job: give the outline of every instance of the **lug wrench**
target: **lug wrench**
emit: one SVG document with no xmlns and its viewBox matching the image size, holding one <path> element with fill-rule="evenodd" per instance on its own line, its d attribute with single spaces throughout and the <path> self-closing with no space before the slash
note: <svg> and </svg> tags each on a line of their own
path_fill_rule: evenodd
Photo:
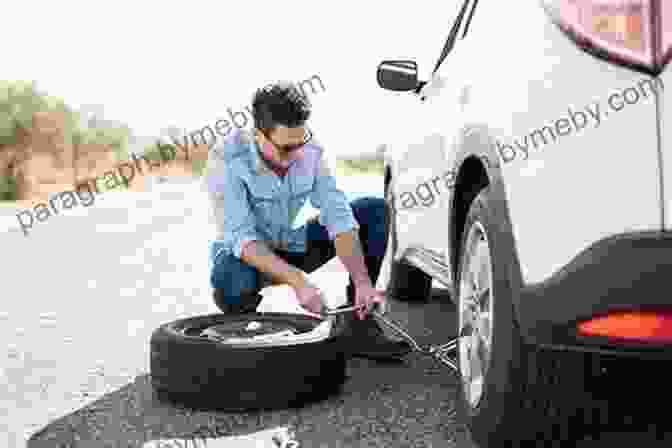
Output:
<svg viewBox="0 0 672 448">
<path fill-rule="evenodd" d="M 333 309 L 328 309 L 324 311 L 320 314 L 322 317 L 326 317 L 338 315 L 356 311 L 362 307 L 363 306 L 354 305 L 352 306 Z"/>
<path fill-rule="evenodd" d="M 454 372 L 459 373 L 459 368 L 455 359 L 450 357 L 455 355 L 457 351 L 457 344 L 458 338 L 454 338 L 445 344 L 437 345 L 430 345 L 422 348 L 415 340 L 403 327 L 388 317 L 384 317 L 377 307 L 370 312 L 376 319 L 390 328 L 400 335 L 409 342 L 413 350 L 424 356 L 429 356 L 452 369 Z M 356 306 L 345 307 L 332 310 L 326 310 L 321 313 L 322 317 L 327 318 L 358 310 L 362 306 Z"/>
</svg>

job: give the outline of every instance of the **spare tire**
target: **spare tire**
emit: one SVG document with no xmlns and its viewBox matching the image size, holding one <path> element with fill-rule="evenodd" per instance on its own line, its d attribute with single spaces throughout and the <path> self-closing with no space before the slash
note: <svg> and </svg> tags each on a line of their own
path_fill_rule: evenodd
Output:
<svg viewBox="0 0 672 448">
<path fill-rule="evenodd" d="M 292 332 L 300 336 L 315 330 L 324 320 L 306 315 L 277 313 L 254 313 L 230 315 L 220 313 L 181 319 L 162 325 L 153 332 L 150 341 L 150 363 L 151 383 L 159 400 L 177 403 L 196 409 L 214 409 L 226 411 L 244 411 L 258 409 L 275 409 L 301 406 L 307 402 L 324 398 L 339 391 L 346 378 L 346 356 L 338 337 L 344 330 L 343 319 L 332 322 L 329 336 L 290 344 L 282 333 Z M 241 338 L 266 337 L 270 332 L 285 338 L 279 345 L 272 342 L 240 344 Z"/>
</svg>

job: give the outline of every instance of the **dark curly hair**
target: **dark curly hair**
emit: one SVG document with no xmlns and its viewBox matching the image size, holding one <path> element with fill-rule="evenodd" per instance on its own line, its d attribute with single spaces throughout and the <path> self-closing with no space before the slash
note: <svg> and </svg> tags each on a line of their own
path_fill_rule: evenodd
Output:
<svg viewBox="0 0 672 448">
<path fill-rule="evenodd" d="M 310 116 L 311 112 L 311 105 L 308 99 L 295 85 L 284 81 L 268 85 L 257 90 L 254 95 L 252 103 L 252 114 L 255 128 L 266 134 L 268 134 L 278 126 L 293 127 L 298 127 L 303 126 Z"/>
</svg>

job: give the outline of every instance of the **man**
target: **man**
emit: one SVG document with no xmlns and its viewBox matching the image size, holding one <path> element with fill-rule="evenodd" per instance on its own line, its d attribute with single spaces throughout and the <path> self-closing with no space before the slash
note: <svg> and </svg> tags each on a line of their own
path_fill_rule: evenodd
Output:
<svg viewBox="0 0 672 448">
<path fill-rule="evenodd" d="M 262 299 L 258 292 L 270 282 L 291 285 L 302 308 L 317 314 L 323 309 L 323 298 L 318 288 L 310 283 L 306 275 L 337 255 L 351 276 L 347 289 L 348 305 L 362 305 L 361 309 L 351 315 L 344 336 L 350 355 L 382 360 L 398 359 L 410 351 L 410 346 L 404 341 L 389 339 L 369 312 L 375 304 L 385 307 L 385 298 L 375 288 L 387 243 L 384 215 L 385 200 L 378 198 L 361 198 L 349 204 L 345 195 L 337 186 L 326 162 L 324 151 L 305 126 L 310 114 L 310 103 L 292 84 L 278 83 L 258 90 L 254 95 L 252 109 L 254 128 L 252 133 L 239 129 L 233 130 L 209 153 L 206 176 L 208 192 L 213 208 L 217 234 L 210 248 L 211 281 L 216 305 L 225 313 L 252 313 Z M 308 199 L 320 211 L 319 221 L 313 220 L 297 229 L 292 228 L 293 220 Z"/>
</svg>

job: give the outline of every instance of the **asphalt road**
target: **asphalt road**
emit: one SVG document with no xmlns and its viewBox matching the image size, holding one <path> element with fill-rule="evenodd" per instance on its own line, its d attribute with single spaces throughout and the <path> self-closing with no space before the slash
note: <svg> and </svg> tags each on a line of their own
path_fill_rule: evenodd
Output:
<svg viewBox="0 0 672 448">
<path fill-rule="evenodd" d="M 301 447 L 472 447 L 469 436 L 453 412 L 458 383 L 452 373 L 432 360 L 412 355 L 401 365 L 389 365 L 354 359 L 349 362 L 347 382 L 342 394 L 298 409 L 249 413 L 197 412 L 157 401 L 149 384 L 148 343 L 152 330 L 162 323 L 184 317 L 217 311 L 209 296 L 201 201 L 194 195 L 168 193 L 120 197 L 76 214 L 58 216 L 38 225 L 29 238 L 14 230 L 0 235 L 3 252 L 3 299 L 0 303 L 0 337 L 7 347 L 1 362 L 0 421 L 1 447 L 37 447 L 155 447 L 158 440 L 185 440 L 205 426 L 221 436 L 200 447 L 273 447 L 269 434 L 279 428 L 292 428 Z M 447 341 L 452 335 L 455 312 L 446 295 L 438 291 L 428 304 L 405 304 L 392 299 L 391 316 L 406 326 L 423 343 Z M 645 443 L 647 447 L 669 446 L 669 440 L 659 443 L 649 428 L 636 429 L 631 417 L 623 417 L 596 441 L 576 442 L 579 447 L 612 447 L 615 442 Z M 324 270 L 325 280 L 338 290 L 344 287 L 342 272 Z M 174 441 L 162 446 L 193 446 Z"/>
</svg>

